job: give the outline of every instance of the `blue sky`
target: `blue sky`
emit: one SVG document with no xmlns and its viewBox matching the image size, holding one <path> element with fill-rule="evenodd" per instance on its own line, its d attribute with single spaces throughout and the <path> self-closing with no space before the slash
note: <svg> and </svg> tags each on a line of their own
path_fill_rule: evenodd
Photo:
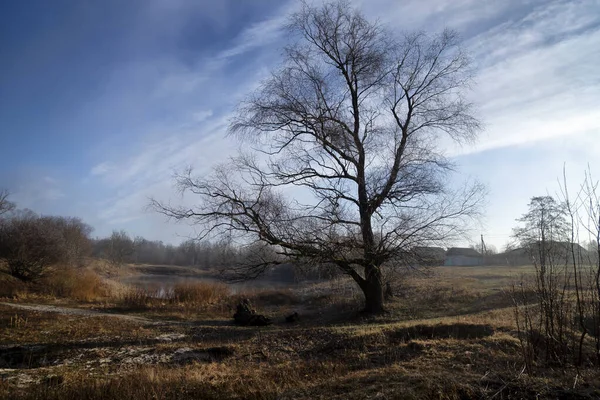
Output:
<svg viewBox="0 0 600 400">
<path fill-rule="evenodd" d="M 150 196 L 177 201 L 171 178 L 174 171 L 191 164 L 201 174 L 236 151 L 237 144 L 223 135 L 235 104 L 278 63 L 285 37 L 281 30 L 286 15 L 298 6 L 298 1 L 118 0 L 88 1 L 52 0 L 0 1 L 0 187 L 8 188 L 19 205 L 42 213 L 79 216 L 96 228 L 95 235 L 105 235 L 118 228 L 152 239 L 176 242 L 193 231 L 188 226 L 172 224 L 144 209 Z M 482 232 L 490 242 L 502 248 L 531 196 L 558 192 L 557 180 L 565 163 L 573 185 L 581 180 L 588 163 L 600 178 L 600 1 L 388 0 L 354 1 L 355 5 L 396 32 L 407 30 L 439 31 L 445 27 L 459 30 L 478 67 L 477 84 L 471 94 L 486 128 L 476 144 L 448 150 L 459 164 L 460 177 L 474 177 L 486 183 L 490 191 L 485 220 L 474 231 L 474 238 Z"/>
</svg>

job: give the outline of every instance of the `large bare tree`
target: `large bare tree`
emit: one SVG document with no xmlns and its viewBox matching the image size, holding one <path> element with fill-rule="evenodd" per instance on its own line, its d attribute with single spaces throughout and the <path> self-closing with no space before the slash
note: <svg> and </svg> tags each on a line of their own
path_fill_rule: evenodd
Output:
<svg viewBox="0 0 600 400">
<path fill-rule="evenodd" d="M 261 248 L 241 272 L 255 276 L 272 264 L 292 260 L 337 267 L 354 279 L 364 293 L 366 312 L 381 312 L 384 308 L 382 268 L 402 261 L 414 246 L 438 245 L 454 239 L 465 231 L 469 219 L 477 213 L 484 193 L 478 184 L 449 185 L 449 177 L 454 165 L 444 156 L 442 144 L 474 140 L 480 126 L 464 96 L 473 78 L 469 59 L 460 47 L 455 33 L 448 31 L 432 36 L 421 33 L 398 36 L 377 22 L 370 21 L 343 0 L 316 7 L 306 4 L 290 18 L 287 28 L 293 43 L 285 48 L 283 63 L 239 107 L 229 129 L 253 152 L 244 152 L 208 177 L 195 177 L 190 170 L 178 176 L 179 188 L 201 196 L 197 206 L 189 208 L 153 201 L 155 208 L 173 218 L 191 220 L 205 228 L 204 233 L 232 234 L 247 244 L 263 243 L 272 247 L 279 257 Z"/>
</svg>

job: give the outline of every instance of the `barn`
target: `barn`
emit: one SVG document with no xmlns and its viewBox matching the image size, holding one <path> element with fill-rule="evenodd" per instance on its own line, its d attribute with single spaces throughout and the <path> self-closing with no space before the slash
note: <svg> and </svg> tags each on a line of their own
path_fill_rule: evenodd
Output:
<svg viewBox="0 0 600 400">
<path fill-rule="evenodd" d="M 447 266 L 474 266 L 483 265 L 484 262 L 483 257 L 480 253 L 475 250 L 470 248 L 451 247 L 446 253 L 444 265 Z"/>
</svg>

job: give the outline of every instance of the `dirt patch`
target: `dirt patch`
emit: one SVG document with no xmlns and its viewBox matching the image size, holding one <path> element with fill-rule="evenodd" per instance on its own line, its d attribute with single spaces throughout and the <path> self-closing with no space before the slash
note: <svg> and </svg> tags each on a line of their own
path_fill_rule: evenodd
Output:
<svg viewBox="0 0 600 400">
<path fill-rule="evenodd" d="M 174 352 L 171 358 L 172 363 L 181 365 L 194 363 L 195 362 L 209 362 L 220 361 L 233 355 L 234 351 L 231 347 L 222 346 L 220 347 L 215 347 L 203 349 L 180 348 Z"/>
</svg>

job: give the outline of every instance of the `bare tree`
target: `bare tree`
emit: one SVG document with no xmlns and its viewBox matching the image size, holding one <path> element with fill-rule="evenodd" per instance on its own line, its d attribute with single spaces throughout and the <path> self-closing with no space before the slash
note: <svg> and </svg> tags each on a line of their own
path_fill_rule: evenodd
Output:
<svg viewBox="0 0 600 400">
<path fill-rule="evenodd" d="M 179 188 L 201 196 L 199 205 L 190 209 L 153 201 L 154 207 L 168 216 L 178 219 L 191 219 L 205 228 L 204 233 L 232 234 L 244 243 L 262 242 L 272 246 L 279 255 L 271 259 L 257 255 L 255 262 L 240 272 L 254 276 L 274 264 L 296 260 L 322 265 L 334 265 L 353 278 L 364 292 L 366 312 L 379 312 L 384 310 L 382 267 L 401 261 L 412 247 L 446 243 L 462 234 L 469 219 L 477 213 L 485 190 L 478 184 L 466 184 L 459 189 L 450 189 L 447 184 L 453 165 L 444 155 L 440 143 L 444 140 L 463 142 L 474 139 L 480 126 L 464 96 L 472 77 L 469 59 L 460 47 L 455 33 L 449 31 L 433 36 L 420 33 L 398 37 L 380 24 L 368 20 L 344 0 L 315 7 L 305 3 L 300 11 L 291 16 L 287 28 L 295 42 L 286 48 L 283 63 L 241 106 L 229 130 L 257 151 L 238 155 L 230 164 L 218 167 L 209 178 L 194 177 L 190 170 L 178 177 Z"/>
<path fill-rule="evenodd" d="M 557 202 L 552 196 L 538 196 L 532 198 L 529 205 L 529 211 L 516 221 L 523 223 L 523 226 L 514 229 L 513 236 L 519 241 L 521 246 L 528 250 L 529 254 L 537 264 L 539 264 L 543 274 L 546 264 L 559 262 L 563 262 L 567 256 L 567 247 L 565 243 L 569 240 L 568 233 L 569 235 L 570 226 L 567 220 L 567 210 L 564 203 Z M 563 258 L 558 261 L 557 258 Z"/>
<path fill-rule="evenodd" d="M 127 260 L 129 256 L 133 255 L 135 251 L 134 242 L 124 230 L 118 231 L 114 230 L 112 233 L 108 241 L 106 250 L 109 261 L 115 266 L 121 266 Z"/>
<path fill-rule="evenodd" d="M 6 213 L 11 211 L 15 208 L 15 204 L 12 202 L 8 200 L 8 198 L 10 194 L 7 190 L 3 189 L 1 190 L 0 191 L 0 216 L 1 216 Z"/>
<path fill-rule="evenodd" d="M 87 224 L 80 219 L 75 217 L 45 217 L 52 220 L 55 228 L 61 232 L 64 239 L 65 247 L 65 262 L 71 266 L 84 266 L 85 257 L 91 255 L 92 249 L 92 243 L 90 239 L 90 235 L 93 230 L 91 226 Z"/>
</svg>

